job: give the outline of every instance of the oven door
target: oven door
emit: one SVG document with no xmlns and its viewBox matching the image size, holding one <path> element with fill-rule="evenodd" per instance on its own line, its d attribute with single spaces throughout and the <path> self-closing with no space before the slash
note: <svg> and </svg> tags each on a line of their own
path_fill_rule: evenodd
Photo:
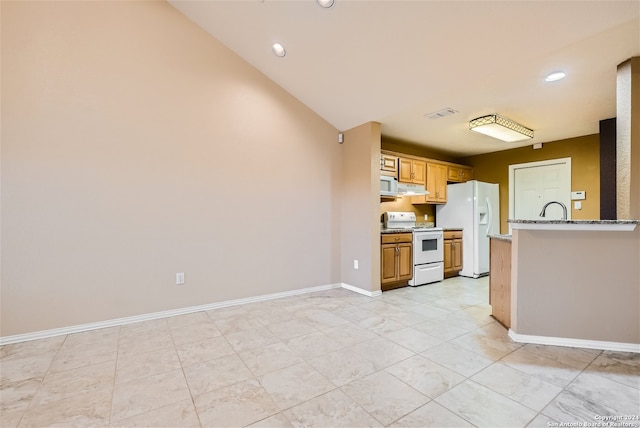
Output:
<svg viewBox="0 0 640 428">
<path fill-rule="evenodd" d="M 442 262 L 444 257 L 443 244 L 443 231 L 416 231 L 415 230 L 413 240 L 414 265 Z"/>
</svg>

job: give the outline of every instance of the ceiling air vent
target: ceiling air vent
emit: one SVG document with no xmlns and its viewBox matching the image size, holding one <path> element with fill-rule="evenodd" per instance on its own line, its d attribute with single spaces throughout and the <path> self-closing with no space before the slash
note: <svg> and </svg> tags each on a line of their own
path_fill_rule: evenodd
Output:
<svg viewBox="0 0 640 428">
<path fill-rule="evenodd" d="M 425 115 L 425 117 L 429 118 L 430 119 L 437 119 L 457 113 L 457 111 L 451 108 L 446 108 L 439 110 Z"/>
</svg>

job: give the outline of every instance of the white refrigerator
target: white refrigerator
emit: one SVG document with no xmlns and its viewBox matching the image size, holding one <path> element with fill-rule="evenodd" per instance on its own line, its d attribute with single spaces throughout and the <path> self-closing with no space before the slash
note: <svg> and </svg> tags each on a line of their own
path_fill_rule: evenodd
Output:
<svg viewBox="0 0 640 428">
<path fill-rule="evenodd" d="M 488 274 L 489 270 L 489 234 L 500 234 L 499 203 L 499 185 L 472 180 L 467 182 L 447 185 L 447 204 L 436 206 L 436 226 L 440 228 L 463 228 L 462 257 L 463 267 L 459 275 L 475 278 Z"/>
</svg>

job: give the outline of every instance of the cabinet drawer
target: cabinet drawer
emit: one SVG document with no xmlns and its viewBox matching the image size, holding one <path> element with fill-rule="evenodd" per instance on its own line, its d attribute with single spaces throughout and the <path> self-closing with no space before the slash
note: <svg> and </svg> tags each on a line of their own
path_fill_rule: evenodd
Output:
<svg viewBox="0 0 640 428">
<path fill-rule="evenodd" d="M 461 239 L 462 237 L 462 231 L 444 231 L 444 239 Z"/>
<path fill-rule="evenodd" d="M 390 234 L 381 234 L 381 243 L 383 244 L 408 243 L 412 242 L 412 233 L 394 233 Z"/>
</svg>

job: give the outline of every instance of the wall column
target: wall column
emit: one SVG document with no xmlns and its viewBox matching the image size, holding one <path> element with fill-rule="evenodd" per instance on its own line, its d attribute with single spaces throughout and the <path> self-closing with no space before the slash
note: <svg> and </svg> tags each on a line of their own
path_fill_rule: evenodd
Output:
<svg viewBox="0 0 640 428">
<path fill-rule="evenodd" d="M 617 121 L 616 140 L 617 174 L 617 218 L 621 220 L 628 219 L 640 219 L 640 57 L 633 57 L 617 66 Z"/>
<path fill-rule="evenodd" d="M 380 263 L 379 166 L 381 139 L 381 123 L 369 122 L 345 132 L 342 147 L 342 245 L 341 257 L 342 261 L 342 283 L 362 289 L 367 293 L 380 293 Z M 354 265 L 354 260 L 358 260 L 358 269 Z"/>
</svg>

